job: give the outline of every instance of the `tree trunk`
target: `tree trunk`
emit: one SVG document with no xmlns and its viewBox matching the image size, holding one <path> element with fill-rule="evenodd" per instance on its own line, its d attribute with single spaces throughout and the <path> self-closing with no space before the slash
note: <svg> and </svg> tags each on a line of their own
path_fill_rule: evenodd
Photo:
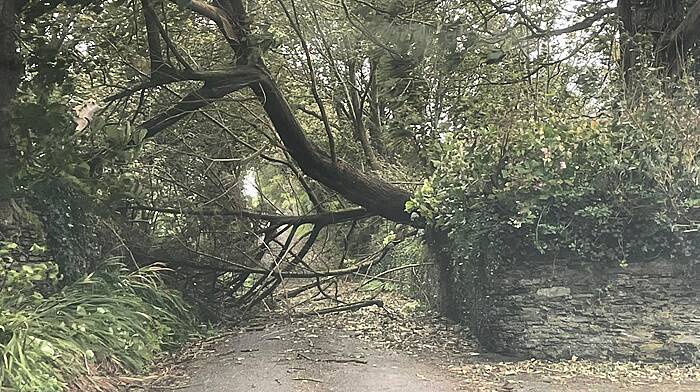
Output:
<svg viewBox="0 0 700 392">
<path fill-rule="evenodd" d="M 453 261 L 448 248 L 448 240 L 447 233 L 438 229 L 434 228 L 426 232 L 426 240 L 429 258 L 434 262 L 438 269 L 438 283 L 439 287 L 438 296 L 438 309 L 441 314 L 451 320 L 456 321 L 460 321 L 460 314 L 457 301 Z"/>
<path fill-rule="evenodd" d="M 628 86 L 633 86 L 642 75 L 637 75 L 638 70 L 646 66 L 660 67 L 664 76 L 678 77 L 683 73 L 688 53 L 698 38 L 698 14 L 700 14 L 700 2 L 696 2 L 689 8 L 684 0 L 665 0 L 653 1 L 631 0 L 619 0 L 618 5 L 618 15 L 622 23 L 623 33 L 620 37 L 622 53 L 622 67 L 625 80 Z"/>
<path fill-rule="evenodd" d="M 411 198 L 411 193 L 378 177 L 361 172 L 343 161 L 335 162 L 308 139 L 303 128 L 296 118 L 277 85 L 266 70 L 263 64 L 258 67 L 239 66 L 231 73 L 235 80 L 206 83 L 203 87 L 188 94 L 180 102 L 164 112 L 155 116 L 140 125 L 147 130 L 146 137 L 152 137 L 181 119 L 187 114 L 246 86 L 250 87 L 262 102 L 264 109 L 288 153 L 296 161 L 303 173 L 373 213 L 399 223 L 414 224 L 405 210 L 405 203 Z"/>
<path fill-rule="evenodd" d="M 258 85 L 252 87 L 263 103 L 263 107 L 284 145 L 304 173 L 330 188 L 336 191 L 352 202 L 364 207 L 369 211 L 399 223 L 411 223 L 410 215 L 405 211 L 405 203 L 411 198 L 411 193 L 374 176 L 368 175 L 341 161 L 335 163 L 306 138 L 304 131 L 275 82 L 269 75 L 260 81 Z"/>
<path fill-rule="evenodd" d="M 217 12 L 218 8 L 198 0 L 193 0 L 188 7 L 194 11 L 220 25 L 226 24 L 221 18 L 231 18 L 236 23 L 226 22 L 231 25 L 236 25 L 236 42 L 231 43 L 231 47 L 238 57 L 237 66 L 225 77 L 207 80 L 201 88 L 188 94 L 177 104 L 168 110 L 144 122 L 141 126 L 147 129 L 146 137 L 151 137 L 180 120 L 187 114 L 244 87 L 250 87 L 260 100 L 266 113 L 289 155 L 296 161 L 303 173 L 331 189 L 336 191 L 350 201 L 366 208 L 368 212 L 377 214 L 398 223 L 415 224 L 405 210 L 405 204 L 411 197 L 411 193 L 378 177 L 366 174 L 339 160 L 335 161 L 322 151 L 307 138 L 303 128 L 297 119 L 276 83 L 253 47 L 248 46 L 249 42 L 247 38 L 249 19 L 246 14 L 241 0 L 230 0 L 224 4 L 229 10 L 228 14 Z"/>
</svg>

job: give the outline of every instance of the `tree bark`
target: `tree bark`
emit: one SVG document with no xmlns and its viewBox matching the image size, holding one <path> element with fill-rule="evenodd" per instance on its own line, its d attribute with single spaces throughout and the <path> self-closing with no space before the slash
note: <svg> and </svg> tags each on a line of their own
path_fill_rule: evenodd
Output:
<svg viewBox="0 0 700 392">
<path fill-rule="evenodd" d="M 158 25 L 159 22 L 151 0 L 142 0 L 141 2 L 143 10 L 144 19 L 147 32 L 147 38 L 150 63 L 150 73 L 152 78 L 157 78 L 159 72 L 168 72 L 169 70 L 167 65 L 164 60 Z"/>
<path fill-rule="evenodd" d="M 147 130 L 147 137 L 152 137 L 181 119 L 189 113 L 246 86 L 250 87 L 261 101 L 264 109 L 288 153 L 294 159 L 305 174 L 339 193 L 349 200 L 367 209 L 368 212 L 380 215 L 395 222 L 411 224 L 410 216 L 405 210 L 405 203 L 411 198 L 411 193 L 385 181 L 378 177 L 366 174 L 342 161 L 334 162 L 306 137 L 305 132 L 277 85 L 262 64 L 256 68 L 252 66 L 237 66 L 231 74 L 231 80 L 208 81 L 202 88 L 187 95 L 177 104 L 168 110 L 144 122 L 141 126 Z"/>
<path fill-rule="evenodd" d="M 411 195 L 408 191 L 393 185 L 377 177 L 368 175 L 339 160 L 336 164 L 307 138 L 302 127 L 296 118 L 276 83 L 268 75 L 253 89 L 262 102 L 264 109 L 271 121 L 282 142 L 304 173 L 330 188 L 336 191 L 352 202 L 364 207 L 369 211 L 396 222 L 411 224 L 410 216 L 405 210 L 405 203 L 410 199 Z"/>
<path fill-rule="evenodd" d="M 697 24 L 700 20 L 700 0 L 688 7 L 684 0 L 665 0 L 653 1 L 631 0 L 619 0 L 617 8 L 618 16 L 622 24 L 623 32 L 620 37 L 622 53 L 622 66 L 625 80 L 629 86 L 633 86 L 638 77 L 637 72 L 645 61 L 650 61 L 653 66 L 660 67 L 663 71 L 663 76 L 677 77 L 681 75 L 689 52 L 700 37 L 700 28 Z"/>
<path fill-rule="evenodd" d="M 688 9 L 683 19 L 674 30 L 667 31 L 661 39 L 660 49 L 662 52 L 662 57 L 665 61 L 670 73 L 675 74 L 679 73 L 686 62 L 688 53 L 696 44 L 700 39 L 700 1 L 697 1 Z"/>
<path fill-rule="evenodd" d="M 227 0 L 224 7 L 228 12 L 199 0 L 193 0 L 187 7 L 220 25 L 236 25 L 237 42 L 230 45 L 237 54 L 239 64 L 236 70 L 245 69 L 244 74 L 254 66 L 260 70 L 263 77 L 258 80 L 249 80 L 243 83 L 248 85 L 260 100 L 267 115 L 286 149 L 305 174 L 373 213 L 399 223 L 412 224 L 410 216 L 405 210 L 405 203 L 411 198 L 411 193 L 385 181 L 378 177 L 366 174 L 339 159 L 336 163 L 307 138 L 304 130 L 275 82 L 260 58 L 255 57 L 253 48 L 248 46 L 247 34 L 249 19 L 240 0 Z M 210 88 L 206 84 L 200 91 L 189 94 L 182 102 L 161 115 L 143 124 L 148 128 L 148 138 L 182 118 L 186 113 L 204 106 L 211 100 L 219 98 L 241 87 L 240 81 L 234 81 L 235 88 L 220 88 L 225 83 L 212 83 Z"/>
</svg>

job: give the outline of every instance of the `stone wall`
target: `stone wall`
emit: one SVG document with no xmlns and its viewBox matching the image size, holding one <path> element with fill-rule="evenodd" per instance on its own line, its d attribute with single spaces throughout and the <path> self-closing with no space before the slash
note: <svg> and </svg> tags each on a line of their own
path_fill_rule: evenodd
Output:
<svg viewBox="0 0 700 392">
<path fill-rule="evenodd" d="M 653 361 L 700 362 L 700 260 L 690 262 L 655 261 L 621 266 L 565 261 L 547 261 L 523 263 L 505 268 L 493 282 L 488 300 L 491 304 L 485 322 L 486 340 L 493 351 L 544 359 L 568 359 L 575 355 L 580 358 Z"/>
</svg>

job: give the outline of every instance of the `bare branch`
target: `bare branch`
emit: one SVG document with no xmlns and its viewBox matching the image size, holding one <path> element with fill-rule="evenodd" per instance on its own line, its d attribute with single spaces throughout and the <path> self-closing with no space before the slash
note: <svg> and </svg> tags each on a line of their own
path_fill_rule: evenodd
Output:
<svg viewBox="0 0 700 392">
<path fill-rule="evenodd" d="M 300 316 L 308 316 L 321 315 L 346 311 L 352 311 L 360 309 L 364 307 L 375 306 L 381 308 L 385 307 L 383 301 L 379 300 L 367 300 L 369 301 L 364 301 L 328 308 L 316 310 L 300 314 Z"/>
<path fill-rule="evenodd" d="M 294 14 L 294 18 L 287 9 L 282 0 L 278 0 L 279 3 L 297 36 L 302 46 L 304 52 L 307 65 L 309 72 L 309 76 L 311 83 L 311 90 L 315 101 L 320 111 L 320 118 L 323 124 L 328 140 L 331 158 L 334 163 L 337 163 L 335 141 L 327 114 L 325 108 L 318 91 L 317 82 L 313 63 L 308 45 L 301 30 L 294 0 L 292 0 L 292 6 Z"/>
<path fill-rule="evenodd" d="M 237 30 L 231 22 L 226 14 L 226 12 L 220 8 L 209 4 L 200 0 L 192 0 L 187 7 L 196 13 L 216 23 L 228 41 L 236 43 L 240 42 L 241 37 L 237 36 Z"/>
<path fill-rule="evenodd" d="M 596 22 L 602 19 L 606 16 L 617 12 L 617 7 L 611 7 L 602 9 L 594 14 L 570 26 L 559 29 L 543 31 L 529 35 L 524 39 L 530 39 L 551 36 L 562 35 L 586 29 L 592 26 Z"/>
<path fill-rule="evenodd" d="M 363 208 L 358 208 L 328 212 L 310 215 L 292 216 L 273 214 L 267 214 L 244 210 L 235 211 L 215 210 L 187 210 L 171 208 L 163 208 L 137 205 L 128 208 L 134 210 L 151 211 L 172 214 L 176 214 L 206 216 L 227 216 L 268 221 L 275 225 L 292 224 L 290 225 L 313 224 L 322 226 L 358 220 L 373 216 L 373 215 Z"/>
</svg>

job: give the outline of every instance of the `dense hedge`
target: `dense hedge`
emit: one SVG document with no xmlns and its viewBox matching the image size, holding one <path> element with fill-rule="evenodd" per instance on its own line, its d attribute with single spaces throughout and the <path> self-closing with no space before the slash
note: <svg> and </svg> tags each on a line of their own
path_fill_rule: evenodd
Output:
<svg viewBox="0 0 700 392">
<path fill-rule="evenodd" d="M 698 229 L 700 225 L 700 123 L 700 112 L 691 93 L 683 96 L 654 93 L 638 98 L 634 110 L 625 110 L 611 118 L 571 120 L 553 112 L 543 120 L 519 122 L 503 130 L 488 128 L 446 134 L 442 158 L 436 162 L 437 170 L 406 206 L 420 219 L 426 219 L 433 228 L 447 233 L 446 248 L 450 255 L 460 316 L 478 321 L 480 299 L 495 272 L 509 263 L 539 254 L 549 257 L 565 257 L 579 259 L 585 262 L 614 262 L 623 266 L 665 255 L 676 258 L 685 258 L 699 254 Z"/>
</svg>

